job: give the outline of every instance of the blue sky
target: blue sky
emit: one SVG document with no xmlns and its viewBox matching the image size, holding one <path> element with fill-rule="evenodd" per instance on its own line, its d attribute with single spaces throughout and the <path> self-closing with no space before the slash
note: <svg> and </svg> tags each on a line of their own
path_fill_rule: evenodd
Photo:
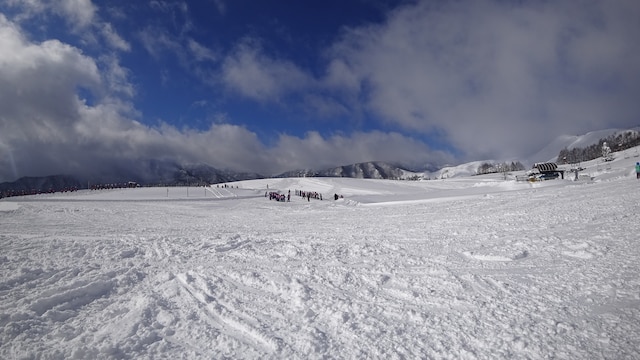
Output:
<svg viewBox="0 0 640 360">
<path fill-rule="evenodd" d="M 11 181 L 19 177 L 94 171 L 105 172 L 151 159 L 190 163 L 205 163 L 218 168 L 272 175 L 299 168 L 324 168 L 367 161 L 395 161 L 415 166 L 492 159 L 501 161 L 526 159 L 560 135 L 574 135 L 607 128 L 630 128 L 640 125 L 640 46 L 636 38 L 640 31 L 640 3 L 633 0 L 509 1 L 505 0 L 443 1 L 366 0 L 310 2 L 300 1 L 237 1 L 215 0 L 178 1 L 0 0 L 0 181 Z"/>
</svg>

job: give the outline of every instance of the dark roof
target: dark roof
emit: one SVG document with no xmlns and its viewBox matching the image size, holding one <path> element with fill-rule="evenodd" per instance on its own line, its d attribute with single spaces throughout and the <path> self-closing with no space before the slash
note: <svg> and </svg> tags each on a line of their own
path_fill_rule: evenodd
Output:
<svg viewBox="0 0 640 360">
<path fill-rule="evenodd" d="M 553 163 L 536 163 L 533 168 L 537 168 L 540 172 L 550 172 L 557 171 L 557 164 Z"/>
</svg>

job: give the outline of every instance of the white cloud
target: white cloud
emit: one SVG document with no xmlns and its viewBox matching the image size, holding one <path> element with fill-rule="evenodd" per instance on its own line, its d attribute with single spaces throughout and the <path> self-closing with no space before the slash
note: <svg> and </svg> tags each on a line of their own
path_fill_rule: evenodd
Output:
<svg viewBox="0 0 640 360">
<path fill-rule="evenodd" d="M 97 10 L 96 6 L 89 0 L 3 0 L 5 4 L 12 7 L 21 9 L 21 13 L 17 16 L 16 20 L 19 21 L 30 18 L 50 12 L 54 13 L 63 18 L 70 26 L 76 30 L 80 30 L 87 27 L 93 23 Z"/>
<path fill-rule="evenodd" d="M 226 58 L 222 67 L 222 79 L 227 86 L 242 95 L 261 102 L 272 101 L 277 101 L 283 96 L 291 92 L 302 89 L 307 90 L 315 82 L 312 78 L 290 61 L 272 58 L 263 53 L 261 46 L 255 40 L 245 40 L 238 45 L 230 56 Z"/>
<path fill-rule="evenodd" d="M 346 163 L 373 160 L 396 160 L 408 154 L 421 154 L 418 158 L 425 161 L 432 158 L 425 145 L 398 134 L 362 133 L 351 135 L 335 135 L 325 138 L 316 133 L 310 133 L 304 138 L 281 135 L 272 145 L 266 146 L 255 133 L 241 126 L 223 123 L 213 124 L 208 130 L 182 129 L 163 123 L 156 127 L 149 127 L 135 120 L 138 115 L 129 101 L 134 94 L 133 86 L 128 82 L 128 73 L 113 56 L 96 60 L 86 55 L 79 49 L 56 40 L 37 43 L 29 41 L 18 26 L 0 15 L 0 91 L 0 181 L 11 181 L 22 176 L 38 176 L 65 173 L 108 174 L 119 168 L 134 172 L 140 161 L 152 159 L 190 163 L 206 163 L 219 168 L 261 173 L 270 175 L 296 168 L 336 165 L 336 156 Z M 84 101 L 80 94 L 79 88 L 94 97 L 91 101 Z"/>
<path fill-rule="evenodd" d="M 123 51 L 127 51 L 127 52 L 131 50 L 131 45 L 121 37 L 113 28 L 111 24 L 107 23 L 103 23 L 101 31 L 103 36 L 111 47 Z"/>
<path fill-rule="evenodd" d="M 365 161 L 411 161 L 415 163 L 454 161 L 447 153 L 435 152 L 415 138 L 425 134 L 441 133 L 440 143 L 451 142 L 475 159 L 504 156 L 510 158 L 535 152 L 557 135 L 579 133 L 607 127 L 638 125 L 640 89 L 640 51 L 634 36 L 640 32 L 640 6 L 633 1 L 533 2 L 523 2 L 506 6 L 504 2 L 486 0 L 465 2 L 421 2 L 393 10 L 384 24 L 348 29 L 331 49 L 324 78 L 317 79 L 292 61 L 269 55 L 256 40 L 244 40 L 225 57 L 182 32 L 176 36 L 149 26 L 139 35 L 149 52 L 160 57 L 167 51 L 176 55 L 185 69 L 219 65 L 220 79 L 227 89 L 258 102 L 285 103 L 285 99 L 293 98 L 318 117 L 368 121 L 368 114 L 399 132 L 362 131 L 349 134 L 309 132 L 302 138 L 283 134 L 266 146 L 252 130 L 220 121 L 205 130 L 179 129 L 167 124 L 151 128 L 136 121 L 139 115 L 131 102 L 136 93 L 128 71 L 113 53 L 94 58 L 75 47 L 57 40 L 34 42 L 24 35 L 18 21 L 0 17 L 0 181 L 13 180 L 16 176 L 43 175 L 112 166 L 118 162 L 148 159 L 207 163 L 216 167 L 272 174 L 298 168 L 320 168 Z M 101 21 L 98 30 L 113 50 L 128 51 L 131 47 L 110 25 Z M 57 4 L 80 22 L 99 19 L 89 1 L 79 2 L 81 9 L 67 10 L 61 0 Z M 184 2 L 179 7 L 158 0 L 153 7 L 182 16 L 188 11 Z M 33 13 L 52 10 L 36 0 L 23 2 Z M 188 20 L 175 28 L 188 31 Z"/>
<path fill-rule="evenodd" d="M 210 49 L 204 46 L 198 42 L 193 39 L 189 38 L 187 41 L 187 47 L 195 60 L 199 62 L 204 61 L 213 61 L 217 60 L 216 54 Z"/>
<path fill-rule="evenodd" d="M 22 33 L 20 28 L 0 14 L 0 84 L 0 142 L 0 180 L 13 180 L 16 176 L 39 175 L 48 175 L 95 168 L 101 165 L 100 159 L 136 158 L 135 152 L 128 151 L 138 146 L 128 142 L 143 133 L 151 136 L 155 132 L 129 119 L 124 115 L 135 115 L 135 111 L 125 100 L 133 95 L 133 90 L 127 79 L 126 70 L 119 66 L 115 57 L 101 60 L 106 66 L 101 69 L 96 60 L 83 54 L 81 50 L 57 40 L 50 40 L 40 43 L 30 42 Z M 88 103 L 80 96 L 90 95 L 91 99 Z"/>
<path fill-rule="evenodd" d="M 169 51 L 178 55 L 182 53 L 182 46 L 178 40 L 178 39 L 173 38 L 163 30 L 155 27 L 147 27 L 139 33 L 139 38 L 147 52 L 157 59 L 159 59 L 164 51 Z"/>
<path fill-rule="evenodd" d="M 15 21 L 20 22 L 26 19 L 28 19 L 40 14 L 41 14 L 47 10 L 49 6 L 48 2 L 41 0 L 3 0 L 3 5 L 14 8 L 20 8 L 22 11 L 14 17 Z"/>
<path fill-rule="evenodd" d="M 129 43 L 120 36 L 110 23 L 103 21 L 98 15 L 99 9 L 93 4 L 91 0 L 0 0 L 5 4 L 18 10 L 19 14 L 15 15 L 13 20 L 19 23 L 39 17 L 44 17 L 45 21 L 48 15 L 53 14 L 61 18 L 65 21 L 71 32 L 81 37 L 87 42 L 93 44 L 98 44 L 98 35 L 102 36 L 108 46 L 119 51 L 130 51 L 131 47 Z M 112 16 L 125 16 L 123 15 L 117 15 L 117 9 L 113 8 L 106 8 Z"/>
<path fill-rule="evenodd" d="M 349 92 L 359 92 L 361 89 L 361 80 L 356 73 L 352 71 L 350 66 L 345 63 L 344 59 L 337 58 L 331 60 L 327 68 L 327 73 L 323 82 L 327 88 L 338 90 L 345 89 Z"/>
<path fill-rule="evenodd" d="M 215 82 L 210 79 L 209 68 L 217 63 L 218 57 L 217 53 L 213 50 L 205 46 L 194 39 L 183 34 L 176 35 L 168 32 L 166 29 L 155 26 L 150 26 L 139 32 L 138 38 L 142 43 L 146 51 L 156 59 L 162 66 L 166 59 L 167 54 L 177 59 L 182 70 L 205 83 L 210 83 Z M 167 69 L 163 69 L 163 76 L 169 81 Z"/>
<path fill-rule="evenodd" d="M 370 161 L 383 161 L 396 162 L 402 159 L 406 162 L 410 160 L 411 165 L 422 165 L 432 162 L 443 163 L 453 160 L 450 154 L 432 150 L 423 143 L 398 133 L 385 133 L 377 131 L 370 132 L 358 132 L 348 135 L 335 134 L 325 138 L 317 132 L 308 132 L 304 138 L 300 138 L 286 135 L 281 135 L 276 145 L 270 150 L 271 158 L 279 164 L 278 168 L 288 170 L 306 168 L 319 169 Z M 340 159 L 337 164 L 335 159 Z"/>
<path fill-rule="evenodd" d="M 75 115 L 69 111 L 74 101 L 77 87 L 84 87 L 97 91 L 102 84 L 96 63 L 74 48 L 55 40 L 46 41 L 40 44 L 29 43 L 22 35 L 19 28 L 0 14 L 0 78 L 3 85 L 0 89 L 2 105 L 2 120 L 3 126 L 45 125 L 48 118 L 58 116 L 60 121 L 71 122 Z M 12 121 L 12 116 L 19 116 L 20 122 Z"/>
<path fill-rule="evenodd" d="M 104 69 L 102 75 L 105 80 L 105 84 L 108 88 L 108 92 L 115 95 L 119 95 L 128 98 L 132 98 L 136 93 L 135 87 L 131 83 L 129 80 L 129 70 L 121 66 L 118 57 L 111 55 L 106 55 L 101 58 Z"/>
<path fill-rule="evenodd" d="M 54 11 L 65 17 L 68 23 L 78 28 L 84 28 L 90 25 L 94 19 L 97 10 L 91 0 L 58 0 L 53 2 Z"/>
<path fill-rule="evenodd" d="M 441 129 L 455 145 L 475 157 L 528 155 L 559 134 L 578 133 L 611 126 L 631 126 L 638 123 L 639 104 L 631 98 L 640 96 L 640 50 L 634 35 L 640 33 L 640 4 L 634 1 L 522 2 L 515 4 L 487 0 L 479 1 L 438 3 L 422 2 L 395 10 L 383 25 L 349 29 L 333 49 L 334 58 L 329 71 L 329 82 L 335 84 L 346 78 L 344 88 L 357 89 L 365 99 L 368 109 L 385 121 L 411 131 L 426 132 Z M 355 86 L 354 76 L 362 86 Z"/>
</svg>

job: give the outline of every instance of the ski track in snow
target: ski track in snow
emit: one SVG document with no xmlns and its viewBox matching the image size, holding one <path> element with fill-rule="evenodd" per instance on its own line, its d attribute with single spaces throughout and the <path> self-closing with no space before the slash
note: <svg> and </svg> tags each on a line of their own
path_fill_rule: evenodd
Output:
<svg viewBox="0 0 640 360">
<path fill-rule="evenodd" d="M 434 202 L 437 183 L 415 196 L 426 201 L 406 201 L 384 206 L 359 206 L 348 198 L 333 202 L 333 191 L 358 188 L 353 197 L 371 195 L 377 182 L 357 180 L 287 179 L 292 193 L 292 203 L 278 203 L 262 197 L 265 188 L 252 193 L 217 188 L 192 190 L 210 198 L 198 202 L 182 198 L 171 201 L 109 201 L 108 191 L 89 195 L 105 199 L 77 201 L 81 195 L 57 198 L 26 198 L 0 202 L 0 359 L 80 359 L 91 358 L 140 359 L 252 358 L 289 359 L 327 358 L 576 359 L 631 359 L 640 357 L 640 257 L 638 251 L 640 183 L 629 177 L 592 183 L 555 182 L 563 185 L 514 187 L 508 191 L 468 192 L 468 188 Z M 330 201 L 311 201 L 293 196 L 294 187 L 316 184 Z"/>
</svg>

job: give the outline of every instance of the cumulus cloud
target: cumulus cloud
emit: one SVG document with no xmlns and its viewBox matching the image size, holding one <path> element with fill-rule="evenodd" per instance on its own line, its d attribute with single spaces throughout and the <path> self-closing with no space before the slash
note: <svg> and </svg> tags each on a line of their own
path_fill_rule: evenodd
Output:
<svg viewBox="0 0 640 360">
<path fill-rule="evenodd" d="M 396 162 L 400 159 L 408 159 L 407 154 L 412 154 L 413 163 L 408 165 L 424 165 L 433 161 L 443 163 L 454 160 L 450 153 L 434 151 L 422 142 L 398 133 L 386 133 L 378 131 L 364 132 L 358 132 L 347 135 L 335 134 L 326 137 L 317 132 L 313 131 L 301 138 L 282 134 L 276 146 L 270 150 L 273 159 L 279 162 L 278 167 L 282 169 L 301 169 L 306 168 L 319 169 L 370 161 L 381 161 Z"/>
<path fill-rule="evenodd" d="M 71 26 L 77 31 L 88 26 L 93 22 L 97 9 L 91 0 L 4 0 L 3 2 L 8 6 L 21 9 L 21 13 L 17 17 L 18 21 L 30 18 L 50 12 L 56 14 L 64 19 Z"/>
<path fill-rule="evenodd" d="M 19 27 L 7 20 L 4 15 L 0 15 L 0 81 L 0 142 L 2 178 L 14 177 L 20 174 L 63 172 L 67 163 L 72 164 L 77 154 L 85 150 L 91 151 L 93 143 L 83 149 L 82 142 L 88 143 L 86 138 L 79 136 L 78 129 L 84 124 L 96 126 L 105 120 L 85 116 L 83 112 L 87 107 L 77 93 L 82 89 L 97 96 L 109 92 L 105 88 L 108 84 L 104 81 L 97 64 L 93 59 L 84 55 L 78 49 L 57 40 L 50 40 L 40 43 L 32 43 L 23 36 Z M 103 98 L 104 103 L 108 103 L 108 98 Z"/>
<path fill-rule="evenodd" d="M 0 130 L 0 179 L 10 180 L 23 175 L 46 175 L 58 173 L 89 173 L 93 170 L 101 171 L 120 160 L 156 159 L 178 161 L 202 161 L 214 156 L 214 150 L 207 145 L 212 141 L 224 147 L 235 141 L 246 144 L 256 140 L 254 135 L 239 127 L 229 126 L 217 126 L 206 132 L 180 131 L 167 125 L 152 129 L 126 116 L 133 113 L 131 105 L 113 94 L 132 92 L 118 63 L 112 63 L 105 69 L 100 69 L 96 61 L 72 46 L 53 40 L 37 43 L 29 42 L 17 26 L 0 14 L 0 84 Z M 239 151 L 229 154 L 217 149 L 231 163 L 248 154 Z M 80 87 L 95 97 L 93 104 L 89 104 L 78 95 Z"/>
<path fill-rule="evenodd" d="M 60 14 L 66 18 L 69 23 L 79 28 L 83 28 L 91 24 L 94 18 L 97 9 L 91 0 L 59 0 L 54 3 L 54 7 Z"/>
<path fill-rule="evenodd" d="M 291 92 L 303 89 L 307 91 L 314 81 L 310 76 L 290 61 L 277 59 L 268 56 L 263 52 L 259 42 L 252 39 L 246 39 L 237 45 L 232 54 L 226 58 L 222 67 L 222 78 L 226 86 L 244 96 L 261 102 L 272 101 L 277 101 L 283 96 Z"/>
<path fill-rule="evenodd" d="M 19 23 L 39 17 L 48 17 L 51 13 L 64 20 L 71 32 L 81 35 L 88 43 L 99 44 L 96 35 L 100 35 L 111 49 L 119 51 L 130 51 L 131 47 L 128 41 L 122 38 L 110 23 L 103 21 L 98 15 L 98 7 L 94 5 L 91 0 L 0 0 L 5 5 L 18 11 L 13 20 Z"/>
<path fill-rule="evenodd" d="M 517 156 L 528 155 L 558 135 L 616 126 L 624 127 L 637 125 L 640 104 L 632 99 L 640 96 L 640 49 L 635 38 L 640 31 L 640 5 L 632 0 L 611 2 L 603 1 L 505 2 L 485 0 L 456 2 L 420 2 L 400 8 L 390 14 L 384 24 L 349 29 L 333 47 L 333 60 L 328 72 L 329 82 L 356 90 L 366 101 L 365 106 L 383 121 L 407 130 L 420 132 L 441 131 L 455 146 L 476 158 L 487 156 Z"/>
<path fill-rule="evenodd" d="M 83 53 L 80 49 L 56 40 L 50 40 L 38 43 L 28 39 L 19 26 L 0 14 L 0 100 L 0 181 L 11 181 L 23 176 L 39 176 L 55 174 L 113 175 L 114 171 L 142 172 L 150 170 L 140 167 L 148 159 L 181 163 L 205 163 L 220 168 L 271 175 L 296 168 L 336 165 L 336 155 L 345 163 L 373 160 L 396 160 L 396 155 L 406 152 L 420 152 L 428 159 L 428 149 L 422 144 L 398 134 L 362 133 L 324 138 L 316 133 L 310 133 L 303 139 L 282 134 L 272 145 L 266 146 L 255 133 L 239 125 L 220 123 L 212 124 L 207 130 L 179 129 L 164 122 L 153 128 L 136 120 L 137 112 L 130 100 L 135 94 L 134 87 L 129 83 L 126 69 L 122 68 L 115 57 L 99 61 Z M 381 148 L 380 143 L 388 144 L 390 148 Z"/>
<path fill-rule="evenodd" d="M 216 167 L 271 175 L 298 168 L 321 168 L 373 160 L 421 163 L 456 162 L 449 153 L 434 151 L 419 138 L 438 135 L 437 142 L 450 145 L 474 160 L 485 158 L 515 158 L 536 152 L 558 135 L 582 133 L 596 129 L 637 126 L 640 109 L 640 48 L 634 39 L 640 31 L 640 5 L 631 0 L 610 1 L 594 0 L 539 2 L 470 1 L 410 3 L 390 12 L 383 23 L 346 29 L 326 53 L 326 74 L 318 78 L 292 60 L 268 54 L 257 39 L 242 39 L 225 54 L 189 37 L 188 6 L 184 3 L 151 2 L 153 9 L 182 16 L 177 34 L 148 25 L 138 36 L 151 55 L 162 57 L 164 52 L 175 54 L 184 68 L 191 68 L 195 74 L 219 74 L 219 78 L 202 77 L 202 82 L 262 104 L 270 102 L 281 104 L 292 98 L 320 118 L 382 123 L 389 132 L 367 131 L 340 133 L 309 131 L 302 138 L 282 133 L 268 145 L 245 126 L 218 121 L 203 130 L 175 127 L 164 122 L 152 127 L 137 120 L 143 116 L 135 106 L 136 85 L 131 82 L 132 75 L 113 51 L 92 55 L 60 40 L 35 41 L 21 27 L 21 21 L 39 13 L 66 14 L 117 51 L 132 51 L 131 46 L 109 23 L 99 21 L 98 9 L 88 0 L 25 1 L 5 0 L 5 4 L 25 9 L 10 20 L 0 15 L 0 181 L 11 181 L 18 177 L 94 171 L 106 174 L 115 167 L 132 167 L 147 159 L 209 164 Z"/>
<path fill-rule="evenodd" d="M 71 26 L 76 30 L 80 30 L 92 24 L 97 10 L 96 6 L 89 0 L 5 0 L 5 3 L 10 6 L 20 8 L 22 11 L 17 19 L 25 19 L 44 14 L 48 12 L 54 13 L 62 18 Z"/>
<path fill-rule="evenodd" d="M 55 40 L 51 40 L 38 44 L 29 43 L 20 32 L 19 28 L 7 20 L 5 16 L 0 13 L 0 64 L 0 78 L 3 85 L 0 90 L 3 94 L 0 98 L 2 110 L 1 117 L 3 126 L 13 130 L 7 135 L 3 130 L 3 138 L 13 134 L 26 133 L 42 134 L 46 138 L 47 132 L 43 128 L 54 128 L 53 124 L 49 124 L 47 120 L 51 118 L 67 124 L 74 121 L 77 116 L 72 110 L 75 104 L 77 86 L 97 90 L 101 84 L 100 74 L 95 62 L 72 47 Z"/>
</svg>

